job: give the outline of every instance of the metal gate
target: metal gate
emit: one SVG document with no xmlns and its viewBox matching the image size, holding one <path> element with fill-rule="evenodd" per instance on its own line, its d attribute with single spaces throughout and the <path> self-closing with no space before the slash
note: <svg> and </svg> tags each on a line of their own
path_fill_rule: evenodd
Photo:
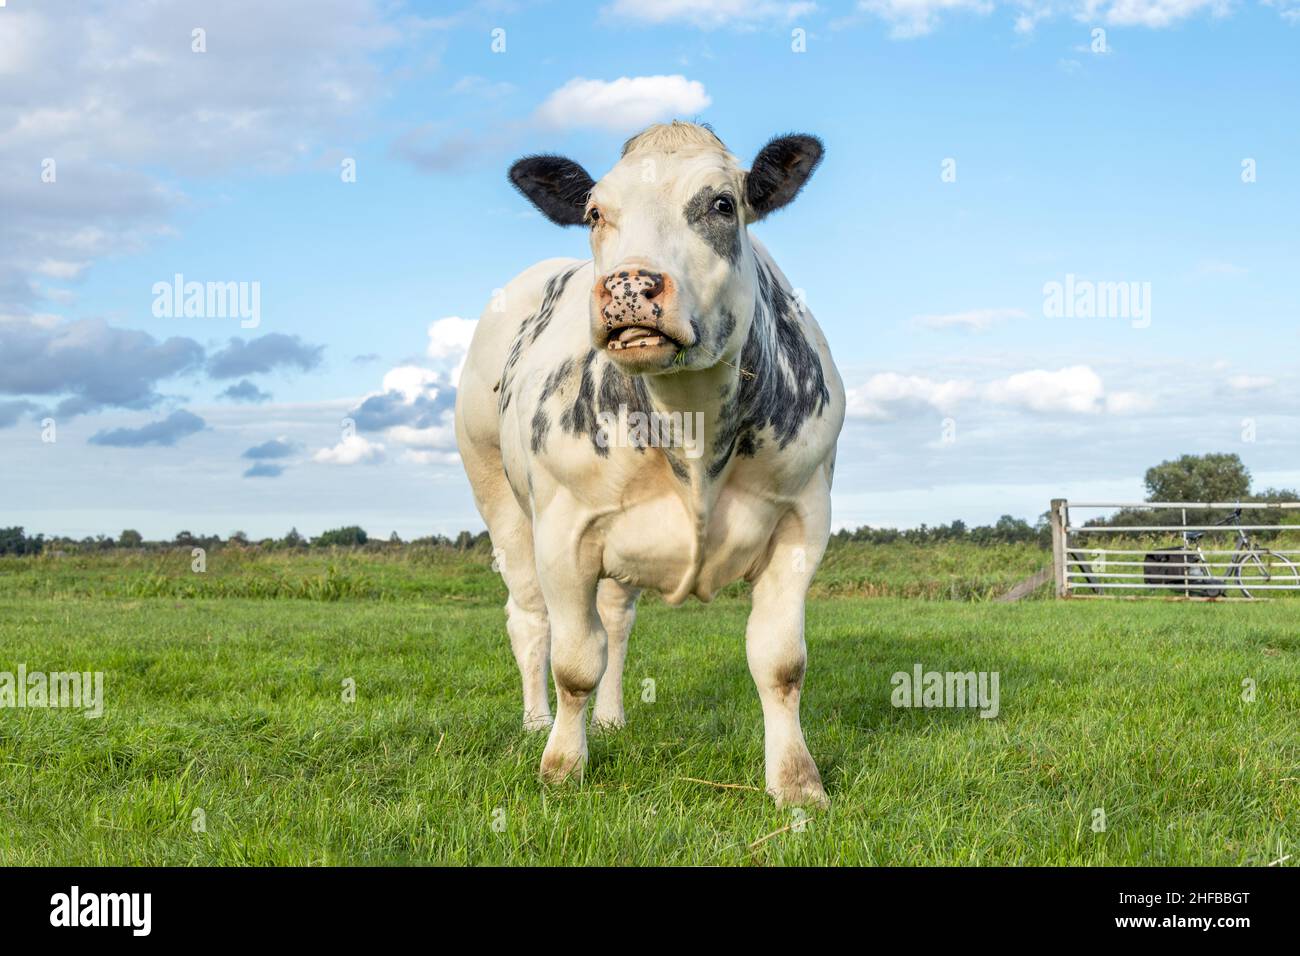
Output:
<svg viewBox="0 0 1300 956">
<path fill-rule="evenodd" d="M 1155 597 L 1185 600 L 1259 600 L 1300 590 L 1300 525 L 1259 525 L 1246 523 L 1250 512 L 1300 509 L 1300 502 L 1143 502 L 1133 503 L 1077 502 L 1054 498 L 1049 512 L 1052 531 L 1054 580 L 1058 597 L 1120 598 Z M 1122 526 L 1074 524 L 1078 512 L 1120 509 L 1174 511 L 1181 515 L 1181 523 Z M 1187 524 L 1187 512 L 1226 512 L 1226 518 L 1210 524 Z"/>
</svg>

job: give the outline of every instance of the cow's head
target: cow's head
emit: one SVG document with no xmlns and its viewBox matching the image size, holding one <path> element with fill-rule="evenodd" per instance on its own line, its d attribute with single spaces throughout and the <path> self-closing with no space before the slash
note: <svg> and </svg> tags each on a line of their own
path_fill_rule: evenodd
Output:
<svg viewBox="0 0 1300 956">
<path fill-rule="evenodd" d="M 800 134 L 779 137 L 766 144 L 746 172 L 708 127 L 678 122 L 651 127 L 628 141 L 618 164 L 598 183 L 577 163 L 559 156 L 543 155 L 521 158 L 510 170 L 510 180 L 552 223 L 588 226 L 596 277 L 591 299 L 592 343 L 630 373 L 649 374 L 710 367 L 722 360 L 734 362 L 744 344 L 754 311 L 758 277 L 746 226 L 791 202 L 822 159 L 822 145 L 817 138 Z"/>
</svg>

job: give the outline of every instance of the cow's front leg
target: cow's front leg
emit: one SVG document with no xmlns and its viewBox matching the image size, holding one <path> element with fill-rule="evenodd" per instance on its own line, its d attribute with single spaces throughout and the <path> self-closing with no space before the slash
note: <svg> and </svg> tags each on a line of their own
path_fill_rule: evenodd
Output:
<svg viewBox="0 0 1300 956">
<path fill-rule="evenodd" d="M 818 538 L 817 521 L 806 514 L 800 519 L 791 514 L 778 526 L 776 543 L 769 561 L 754 582 L 752 608 L 746 631 L 746 652 L 750 671 L 759 693 L 764 718 L 766 787 L 780 805 L 828 805 L 817 767 L 808 750 L 800 724 L 799 706 L 806 665 L 804 618 L 806 590 L 823 551 L 825 538 Z"/>
<path fill-rule="evenodd" d="M 556 713 L 539 771 L 544 781 L 555 783 L 571 778 L 580 780 L 587 760 L 586 702 L 598 686 L 606 667 L 606 634 L 598 612 L 596 597 L 600 557 L 585 552 L 572 515 L 540 520 L 536 545 L 539 577 L 547 606 L 551 631 L 551 666 L 556 692 Z"/>
</svg>

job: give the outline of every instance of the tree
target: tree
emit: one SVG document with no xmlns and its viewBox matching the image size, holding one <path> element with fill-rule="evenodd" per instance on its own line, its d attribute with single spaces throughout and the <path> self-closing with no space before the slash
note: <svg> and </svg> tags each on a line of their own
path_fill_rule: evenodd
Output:
<svg viewBox="0 0 1300 956">
<path fill-rule="evenodd" d="M 7 528 L 0 528 L 0 554 L 39 554 L 44 547 L 44 535 L 38 535 L 31 537 L 25 536 L 23 527 L 18 526 Z"/>
<path fill-rule="evenodd" d="M 117 543 L 120 548 L 140 548 L 143 544 L 143 537 L 138 531 L 131 529 L 126 529 L 121 532 Z"/>
<path fill-rule="evenodd" d="M 1183 502 L 1230 502 L 1249 497 L 1251 480 L 1249 472 L 1237 454 L 1184 455 L 1176 459 L 1163 462 L 1147 470 L 1145 477 L 1148 501 Z"/>
<path fill-rule="evenodd" d="M 999 519 L 994 527 L 994 535 L 998 540 L 1008 543 L 1031 540 L 1036 536 L 1032 527 L 1023 519 L 1004 514 Z"/>
<path fill-rule="evenodd" d="M 283 540 L 284 545 L 290 547 L 299 547 L 305 545 L 305 540 L 294 526 L 285 536 Z"/>
<path fill-rule="evenodd" d="M 368 539 L 366 532 L 358 526 L 348 526 L 341 528 L 328 530 L 313 540 L 313 544 L 320 546 L 338 546 L 347 547 L 364 545 Z"/>
</svg>

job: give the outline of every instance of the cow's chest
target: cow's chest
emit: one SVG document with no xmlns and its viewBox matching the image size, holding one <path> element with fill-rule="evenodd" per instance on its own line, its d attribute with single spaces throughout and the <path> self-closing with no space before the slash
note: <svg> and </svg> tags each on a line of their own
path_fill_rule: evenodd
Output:
<svg viewBox="0 0 1300 956">
<path fill-rule="evenodd" d="M 774 530 L 786 507 L 738 486 L 722 489 L 706 509 L 687 497 L 669 493 L 643 498 L 602 521 L 593 532 L 601 536 L 603 573 L 634 586 L 658 590 L 673 603 L 692 595 L 708 601 L 723 587 L 745 576 L 765 555 Z"/>
</svg>

